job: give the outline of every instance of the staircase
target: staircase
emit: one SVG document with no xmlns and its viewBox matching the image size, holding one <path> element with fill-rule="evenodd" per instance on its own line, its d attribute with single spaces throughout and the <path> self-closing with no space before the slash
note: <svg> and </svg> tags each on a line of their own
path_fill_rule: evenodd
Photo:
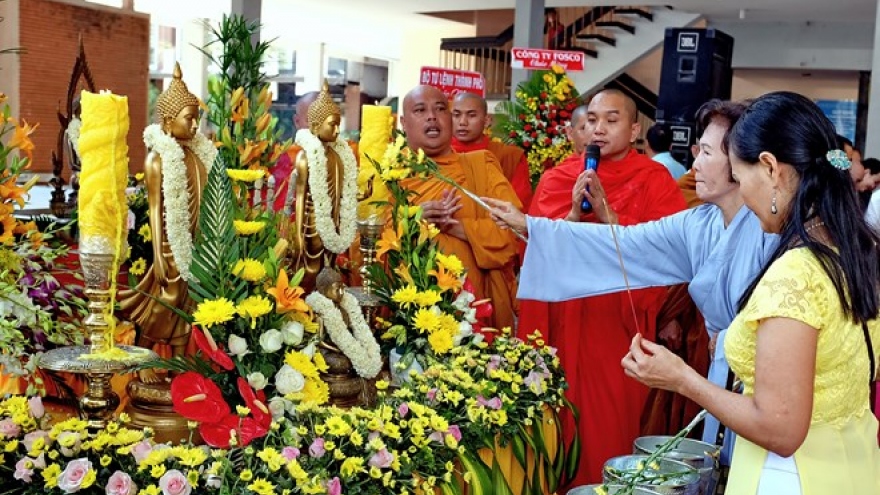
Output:
<svg viewBox="0 0 880 495">
<path fill-rule="evenodd" d="M 628 67 L 663 43 L 666 28 L 690 26 L 701 19 L 701 15 L 676 11 L 666 7 L 603 6 L 589 8 L 557 8 L 558 18 L 565 27 L 554 39 L 547 40 L 547 44 L 561 50 L 580 51 L 588 56 L 584 71 L 568 73 L 580 93 L 587 94 L 606 86 L 623 90 L 637 101 L 641 114 L 653 116 L 657 96 L 624 73 Z M 495 37 L 445 38 L 441 44 L 441 65 L 448 68 L 481 72 L 486 80 L 487 99 L 508 99 L 511 81 L 511 51 L 513 39 L 513 25 Z"/>
</svg>

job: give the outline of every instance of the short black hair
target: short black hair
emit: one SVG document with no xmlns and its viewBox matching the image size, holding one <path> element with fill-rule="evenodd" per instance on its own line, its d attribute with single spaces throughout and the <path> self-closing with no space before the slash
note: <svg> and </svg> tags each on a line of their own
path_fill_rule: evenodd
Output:
<svg viewBox="0 0 880 495">
<path fill-rule="evenodd" d="M 669 152 L 672 142 L 672 137 L 668 127 L 661 124 L 655 124 L 648 129 L 645 137 L 650 148 L 655 152 Z"/>
<path fill-rule="evenodd" d="M 871 174 L 875 174 L 880 173 L 880 161 L 876 158 L 869 158 L 862 160 L 862 163 L 865 168 L 869 170 Z"/>
<path fill-rule="evenodd" d="M 837 147 L 842 150 L 845 146 L 849 146 L 851 148 L 855 149 L 853 142 L 849 139 L 842 135 L 836 134 Z"/>
</svg>

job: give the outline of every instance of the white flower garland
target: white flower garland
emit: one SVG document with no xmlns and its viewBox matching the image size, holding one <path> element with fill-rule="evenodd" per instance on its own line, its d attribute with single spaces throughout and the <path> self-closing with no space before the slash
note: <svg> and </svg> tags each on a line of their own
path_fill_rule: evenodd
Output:
<svg viewBox="0 0 880 495">
<path fill-rule="evenodd" d="M 78 143 L 80 136 L 81 127 L 82 123 L 80 119 L 74 116 L 70 121 L 66 130 L 66 134 L 71 147 L 74 153 L 79 157 L 79 152 Z"/>
<path fill-rule="evenodd" d="M 358 302 L 354 295 L 344 292 L 340 305 L 349 317 L 350 322 L 353 327 L 353 332 L 348 331 L 341 312 L 331 300 L 319 292 L 314 292 L 306 297 L 306 302 L 322 319 L 325 328 L 332 341 L 351 362 L 358 375 L 364 378 L 373 378 L 378 374 L 382 366 L 381 353 L 379 345 L 370 328 L 365 320 Z"/>
<path fill-rule="evenodd" d="M 192 281 L 190 266 L 192 261 L 193 239 L 190 229 L 191 218 L 189 210 L 190 195 L 187 186 L 186 168 L 184 162 L 184 153 L 181 145 L 189 147 L 209 173 L 217 153 L 216 148 L 204 135 L 197 133 L 191 141 L 178 143 L 173 137 L 164 133 L 158 124 L 152 124 L 144 130 L 144 141 L 148 148 L 158 153 L 162 161 L 162 191 L 164 206 L 165 231 L 177 269 L 184 280 Z"/>
<path fill-rule="evenodd" d="M 339 231 L 337 231 L 331 215 L 332 209 L 328 183 L 327 159 L 324 152 L 322 142 L 306 128 L 296 133 L 296 143 L 307 153 L 308 163 L 308 183 L 314 207 L 317 232 L 325 247 L 338 254 L 347 250 L 353 242 L 356 232 L 357 198 L 357 163 L 350 146 L 339 136 L 331 147 L 341 159 L 344 173 L 339 220 Z"/>
</svg>

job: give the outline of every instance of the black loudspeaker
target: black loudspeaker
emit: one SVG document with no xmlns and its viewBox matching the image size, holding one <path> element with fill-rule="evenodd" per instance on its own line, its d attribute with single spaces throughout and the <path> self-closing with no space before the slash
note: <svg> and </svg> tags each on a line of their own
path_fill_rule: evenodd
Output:
<svg viewBox="0 0 880 495">
<path fill-rule="evenodd" d="M 716 29 L 667 28 L 665 34 L 662 68 L 655 121 L 670 126 L 673 140 L 671 152 L 676 159 L 689 165 L 693 162 L 689 147 L 695 143 L 695 113 L 703 103 L 713 98 L 726 100 L 731 98 L 732 74 L 731 66 L 734 41 L 732 37 Z"/>
</svg>

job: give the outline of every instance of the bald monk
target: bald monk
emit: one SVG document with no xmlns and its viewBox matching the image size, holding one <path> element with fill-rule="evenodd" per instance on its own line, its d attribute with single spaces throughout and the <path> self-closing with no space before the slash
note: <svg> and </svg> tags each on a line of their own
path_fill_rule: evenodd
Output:
<svg viewBox="0 0 880 495">
<path fill-rule="evenodd" d="M 532 195 L 532 190 L 528 163 L 524 151 L 518 147 L 491 140 L 485 133 L 485 129 L 491 124 L 491 119 L 485 99 L 473 93 L 464 92 L 456 94 L 452 103 L 453 135 L 452 146 L 456 152 L 467 152 L 481 150 L 487 150 L 492 153 L 499 162 L 502 172 L 511 184 L 515 192 L 526 210 L 528 210 Z"/>
<path fill-rule="evenodd" d="M 440 249 L 445 253 L 458 255 L 467 270 L 467 277 L 474 285 L 477 298 L 490 298 L 495 311 L 487 324 L 493 328 L 514 327 L 514 297 L 516 286 L 513 263 L 518 250 L 517 239 L 510 231 L 500 229 L 485 211 L 470 199 L 459 196 L 453 188 L 438 179 L 411 178 L 404 181 L 402 185 L 420 194 L 414 200 L 421 205 L 424 219 L 435 224 L 441 231 L 438 237 Z M 521 203 L 512 187 L 500 170 L 494 156 L 487 151 L 459 153 L 452 149 L 452 117 L 446 96 L 439 89 L 429 86 L 418 86 L 409 92 L 403 100 L 401 122 L 411 149 L 421 150 L 438 164 L 442 173 L 477 195 L 500 199 L 516 204 Z"/>
<path fill-rule="evenodd" d="M 294 144 L 290 150 L 285 154 L 281 156 L 272 169 L 272 174 L 275 179 L 276 187 L 274 206 L 274 211 L 281 211 L 284 207 L 284 203 L 288 190 L 287 185 L 290 180 L 290 175 L 293 169 L 293 158 L 302 150 L 299 146 Z M 295 105 L 295 113 L 293 118 L 294 130 L 296 132 L 302 129 L 308 129 L 308 108 L 317 98 L 320 92 L 316 91 L 312 91 L 304 94 L 298 99 Z"/>
<path fill-rule="evenodd" d="M 573 485 L 601 482 L 603 464 L 611 457 L 631 453 L 633 441 L 640 435 L 640 419 L 650 390 L 625 376 L 619 362 L 635 333 L 640 331 L 644 336 L 654 336 L 658 316 L 668 289 L 660 287 L 632 291 L 632 306 L 628 293 L 621 292 L 555 303 L 520 300 L 520 335 L 539 329 L 545 333 L 549 344 L 559 349 L 559 355 L 570 385 L 567 396 L 580 411 L 580 436 L 585 447 Z M 590 143 L 598 145 L 601 152 L 598 173 L 584 170 L 583 152 L 574 154 L 543 175 L 537 188 L 528 215 L 573 221 L 628 225 L 659 219 L 684 209 L 685 203 L 675 181 L 664 166 L 635 151 L 632 146 L 640 132 L 635 103 L 620 91 L 606 90 L 597 94 L 588 105 L 580 107 L 573 112 L 569 136 L 576 150 L 582 150 Z M 569 438 L 574 430 L 573 418 L 563 416 L 563 430 Z M 589 212 L 581 211 L 581 203 L 586 197 L 593 207 Z M 520 292 L 529 292 L 524 285 Z"/>
</svg>

